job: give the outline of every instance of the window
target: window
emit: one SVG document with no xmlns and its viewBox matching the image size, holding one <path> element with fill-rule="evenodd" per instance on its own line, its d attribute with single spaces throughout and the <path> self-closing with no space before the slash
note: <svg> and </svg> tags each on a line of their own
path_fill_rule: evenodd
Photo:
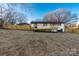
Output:
<svg viewBox="0 0 79 59">
<path fill-rule="evenodd" d="M 61 26 L 61 24 L 49 24 L 52 26 Z"/>
<path fill-rule="evenodd" d="M 43 24 L 43 26 L 47 26 L 47 24 Z"/>
</svg>

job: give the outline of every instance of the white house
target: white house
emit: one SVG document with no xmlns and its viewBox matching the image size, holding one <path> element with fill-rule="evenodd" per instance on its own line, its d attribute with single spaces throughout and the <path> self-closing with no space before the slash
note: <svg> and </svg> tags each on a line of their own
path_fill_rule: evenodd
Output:
<svg viewBox="0 0 79 59">
<path fill-rule="evenodd" d="M 40 30 L 38 29 L 42 30 L 54 32 L 64 32 L 64 22 L 57 22 L 45 21 L 33 21 L 32 20 L 31 25 L 34 30 Z"/>
</svg>

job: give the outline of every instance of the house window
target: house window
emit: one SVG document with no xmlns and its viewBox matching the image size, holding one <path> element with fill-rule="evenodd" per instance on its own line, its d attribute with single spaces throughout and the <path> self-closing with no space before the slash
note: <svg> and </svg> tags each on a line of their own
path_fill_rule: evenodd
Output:
<svg viewBox="0 0 79 59">
<path fill-rule="evenodd" d="M 47 24 L 43 24 L 43 26 L 47 26 Z"/>
<path fill-rule="evenodd" d="M 52 26 L 54 26 L 54 24 L 49 24 Z"/>
<path fill-rule="evenodd" d="M 61 24 L 57 24 L 60 26 L 61 26 Z"/>
</svg>

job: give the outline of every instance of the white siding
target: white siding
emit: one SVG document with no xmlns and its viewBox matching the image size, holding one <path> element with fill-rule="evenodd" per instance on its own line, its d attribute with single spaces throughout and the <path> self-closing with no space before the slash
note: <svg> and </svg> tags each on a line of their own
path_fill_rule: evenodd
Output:
<svg viewBox="0 0 79 59">
<path fill-rule="evenodd" d="M 61 30 L 62 29 L 64 33 L 64 24 L 59 24 L 61 25 L 58 24 L 54 25 L 56 24 L 52 25 L 54 24 L 50 25 L 52 24 L 45 24 L 47 25 L 41 24 L 37 24 L 37 28 L 40 29 L 49 29 Z M 35 24 L 31 24 L 32 27 L 35 28 Z M 55 29 L 55 28 L 56 28 L 57 29 Z"/>
<path fill-rule="evenodd" d="M 45 27 L 43 24 L 37 24 L 37 28 L 42 29 L 47 29 L 48 28 L 49 30 L 50 26 L 48 23 Z"/>
</svg>

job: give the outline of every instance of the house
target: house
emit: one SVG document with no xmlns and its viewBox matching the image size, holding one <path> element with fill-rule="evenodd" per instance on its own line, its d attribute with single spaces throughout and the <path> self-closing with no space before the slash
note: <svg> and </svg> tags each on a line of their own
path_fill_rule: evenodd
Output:
<svg viewBox="0 0 79 59">
<path fill-rule="evenodd" d="M 31 25 L 27 23 L 18 23 L 20 24 L 16 24 L 19 25 Z"/>
<path fill-rule="evenodd" d="M 57 22 L 45 21 L 33 21 L 32 20 L 31 25 L 34 31 L 35 29 L 35 31 L 38 30 L 48 31 L 55 32 L 64 32 L 64 22 Z"/>
</svg>

